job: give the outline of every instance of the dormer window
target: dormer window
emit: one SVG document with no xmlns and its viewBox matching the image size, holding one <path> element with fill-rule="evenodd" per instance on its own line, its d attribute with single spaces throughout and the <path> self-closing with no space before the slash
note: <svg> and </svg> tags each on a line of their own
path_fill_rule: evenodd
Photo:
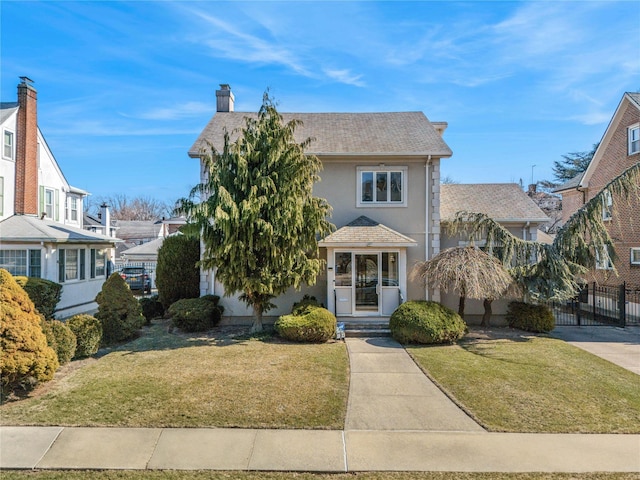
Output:
<svg viewBox="0 0 640 480">
<path fill-rule="evenodd" d="M 635 125 L 628 128 L 628 154 L 631 155 L 635 154 L 640 153 L 640 124 Z"/>
</svg>

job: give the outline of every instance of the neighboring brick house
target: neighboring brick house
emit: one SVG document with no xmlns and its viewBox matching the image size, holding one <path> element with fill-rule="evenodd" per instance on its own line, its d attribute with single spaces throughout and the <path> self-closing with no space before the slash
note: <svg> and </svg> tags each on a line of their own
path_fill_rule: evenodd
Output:
<svg viewBox="0 0 640 480">
<path fill-rule="evenodd" d="M 316 285 L 275 299 L 276 309 L 268 313 L 275 316 L 290 312 L 292 303 L 306 293 L 314 296 L 340 317 L 388 317 L 403 300 L 437 298 L 436 292 L 428 292 L 418 281 L 410 281 L 408 277 L 414 263 L 429 259 L 441 250 L 440 218 L 441 189 L 440 180 L 440 162 L 453 154 L 443 138 L 447 123 L 429 121 L 422 112 L 381 112 L 376 113 L 281 113 L 285 122 L 296 119 L 303 123 L 295 130 L 295 140 L 314 139 L 305 152 L 316 155 L 322 161 L 321 181 L 314 185 L 314 195 L 326 199 L 333 208 L 331 220 L 337 227 L 336 231 L 319 242 L 321 259 L 326 260 L 326 269 L 318 275 Z M 191 158 L 200 158 L 210 151 L 209 144 L 222 151 L 225 130 L 232 133 L 244 126 L 245 117 L 256 118 L 256 113 L 234 112 L 234 97 L 227 84 L 217 91 L 217 111 L 189 151 Z M 534 237 L 538 223 L 549 220 L 520 189 L 517 198 L 536 208 L 535 214 L 521 215 L 515 210 L 510 198 L 493 198 L 493 202 L 503 201 L 509 218 L 522 220 L 518 231 Z M 224 294 L 223 287 L 216 279 L 214 271 L 201 271 L 201 294 Z M 234 296 L 225 300 L 225 317 L 251 317 L 251 311 Z M 200 164 L 201 176 L 206 172 Z"/>
<path fill-rule="evenodd" d="M 94 301 L 109 271 L 110 252 L 116 239 L 83 230 L 83 199 L 89 193 L 69 185 L 46 142 L 37 122 L 37 93 L 28 78 L 23 77 L 18 87 L 18 102 L 0 104 L 0 128 L 2 135 L 2 152 L 0 156 L 0 268 L 7 269 L 11 274 L 45 278 L 63 284 L 62 296 L 55 314 L 61 317 L 93 309 L 97 306 Z"/>
<path fill-rule="evenodd" d="M 576 211 L 597 194 L 612 180 L 624 171 L 640 162 L 640 93 L 626 92 L 622 98 L 586 171 L 566 183 L 556 190 L 562 197 L 563 222 L 567 221 Z M 618 276 L 612 274 L 612 265 L 609 259 L 603 258 L 599 260 L 587 277 L 587 281 L 595 281 L 602 285 L 618 285 L 625 281 L 628 288 L 640 289 L 640 203 L 636 199 L 626 200 L 607 195 L 604 215 L 618 258 L 615 266 Z"/>
</svg>

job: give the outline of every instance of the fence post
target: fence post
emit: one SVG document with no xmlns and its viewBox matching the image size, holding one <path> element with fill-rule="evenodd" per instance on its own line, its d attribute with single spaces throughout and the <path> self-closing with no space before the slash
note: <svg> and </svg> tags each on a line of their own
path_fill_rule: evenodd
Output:
<svg viewBox="0 0 640 480">
<path fill-rule="evenodd" d="M 597 307 L 596 292 L 597 286 L 596 282 L 593 282 L 593 291 L 592 300 L 593 304 L 592 305 L 593 319 L 594 325 L 597 319 Z"/>
<path fill-rule="evenodd" d="M 626 325 L 626 282 L 623 282 L 619 287 L 619 293 L 618 297 L 619 305 L 619 322 L 620 326 L 625 327 Z"/>
</svg>

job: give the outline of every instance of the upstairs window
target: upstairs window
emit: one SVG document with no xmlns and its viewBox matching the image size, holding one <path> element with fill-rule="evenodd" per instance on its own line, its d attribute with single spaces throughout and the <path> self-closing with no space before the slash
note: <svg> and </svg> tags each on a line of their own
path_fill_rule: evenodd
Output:
<svg viewBox="0 0 640 480">
<path fill-rule="evenodd" d="M 628 128 L 628 154 L 631 155 L 635 154 L 640 153 L 640 124 L 635 125 Z"/>
<path fill-rule="evenodd" d="M 602 199 L 603 205 L 602 215 L 603 220 L 611 220 L 612 216 L 613 203 L 611 194 L 609 191 L 605 191 Z"/>
<path fill-rule="evenodd" d="M 44 202 L 44 212 L 46 217 L 53 220 L 54 210 L 54 190 L 50 189 L 45 189 Z"/>
<path fill-rule="evenodd" d="M 602 251 L 596 250 L 596 269 L 601 270 L 613 270 L 613 265 L 609 251 L 606 249 Z"/>
<path fill-rule="evenodd" d="M 4 129 L 3 136 L 3 152 L 2 154 L 4 158 L 12 160 L 14 159 L 14 137 L 13 132 Z"/>
<path fill-rule="evenodd" d="M 631 265 L 640 265 L 640 247 L 632 247 L 630 253 L 630 261 Z"/>
<path fill-rule="evenodd" d="M 74 222 L 78 222 L 78 199 L 75 197 L 70 197 L 70 203 L 69 207 L 70 211 L 70 220 Z"/>
<path fill-rule="evenodd" d="M 406 197 L 407 167 L 358 167 L 357 172 L 357 206 L 406 206 Z"/>
</svg>

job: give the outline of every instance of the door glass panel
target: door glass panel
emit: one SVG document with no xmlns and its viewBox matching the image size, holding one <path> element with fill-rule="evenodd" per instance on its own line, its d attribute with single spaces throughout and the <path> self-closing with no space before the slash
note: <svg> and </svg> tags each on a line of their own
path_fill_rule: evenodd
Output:
<svg viewBox="0 0 640 480">
<path fill-rule="evenodd" d="M 382 286 L 399 286 L 398 277 L 398 252 L 382 252 Z"/>
<path fill-rule="evenodd" d="M 352 262 L 351 260 L 352 256 L 350 252 L 339 252 L 335 254 L 335 286 L 352 286 Z"/>
<path fill-rule="evenodd" d="M 361 311 L 367 311 L 378 312 L 378 293 L 377 289 L 378 281 L 378 254 L 355 254 L 356 271 L 355 302 L 356 310 Z"/>
</svg>

